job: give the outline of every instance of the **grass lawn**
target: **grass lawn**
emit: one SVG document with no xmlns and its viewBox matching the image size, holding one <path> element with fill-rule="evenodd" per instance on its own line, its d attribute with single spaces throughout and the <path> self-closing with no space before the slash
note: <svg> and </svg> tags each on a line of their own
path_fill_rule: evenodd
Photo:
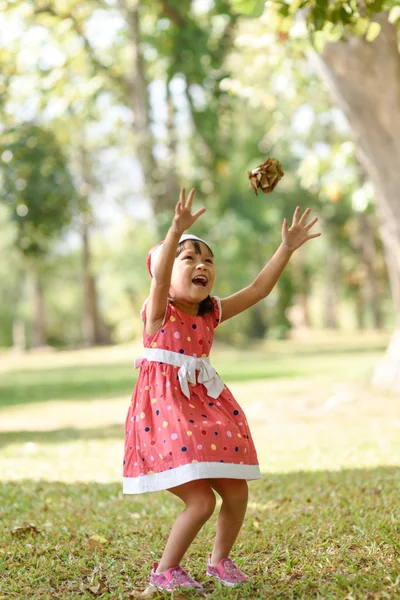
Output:
<svg viewBox="0 0 400 600">
<path fill-rule="evenodd" d="M 288 342 L 271 342 L 243 351 L 216 347 L 213 363 L 246 411 L 258 452 L 264 479 L 250 483 L 250 500 L 246 521 L 231 557 L 250 575 L 250 582 L 239 589 L 222 588 L 205 578 L 205 559 L 211 548 L 217 512 L 205 526 L 186 556 L 184 566 L 204 584 L 210 599 L 278 599 L 363 600 L 400 599 L 400 397 L 373 390 L 368 383 L 372 368 L 383 352 L 388 335 L 370 335 L 342 337 L 324 335 L 318 339 Z M 135 376 L 132 363 L 138 348 L 118 348 L 30 355 L 23 358 L 7 355 L 0 357 L 0 598 L 53 600 L 82 598 L 127 599 L 146 587 L 151 563 L 159 558 L 174 516 L 180 512 L 180 502 L 166 492 L 148 495 L 122 497 L 120 482 L 124 421 Z M 168 595 L 174 599 L 199 597 L 191 594 Z"/>
</svg>

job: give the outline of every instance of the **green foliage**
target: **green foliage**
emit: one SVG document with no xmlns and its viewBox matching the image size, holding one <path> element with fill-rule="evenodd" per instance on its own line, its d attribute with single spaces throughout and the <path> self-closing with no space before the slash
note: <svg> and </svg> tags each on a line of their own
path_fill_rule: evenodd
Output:
<svg viewBox="0 0 400 600">
<path fill-rule="evenodd" d="M 278 27 L 283 31 L 287 32 L 294 22 L 293 18 L 301 10 L 311 33 L 323 31 L 330 36 L 345 37 L 349 34 L 364 38 L 371 43 L 380 33 L 380 25 L 374 21 L 374 17 L 383 11 L 389 11 L 391 21 L 396 22 L 400 16 L 397 10 L 398 5 L 396 0 L 336 0 L 332 2 L 325 0 L 274 0 L 270 5 L 277 13 L 281 19 Z M 240 13 L 248 17 L 260 17 L 263 12 L 262 4 L 254 0 L 231 0 L 232 6 Z"/>
<path fill-rule="evenodd" d="M 18 253 L 15 248 L 16 230 L 15 224 L 11 223 L 9 219 L 8 209 L 2 204 L 0 204 L 0 228 L 1 232 L 0 241 L 0 254 L 1 258 L 0 263 L 0 348 L 12 346 L 12 333 L 13 319 L 22 293 L 21 276 L 22 266 L 19 259 Z"/>
<path fill-rule="evenodd" d="M 214 293 L 225 296 L 249 284 L 279 245 L 282 218 L 290 218 L 296 205 L 309 206 L 322 217 L 324 230 L 339 248 L 350 271 L 360 259 L 349 238 L 352 230 L 352 193 L 360 186 L 352 146 L 342 166 L 344 133 L 337 125 L 337 116 L 315 76 L 311 75 L 303 56 L 308 40 L 307 33 L 292 35 L 291 28 L 298 10 L 308 17 L 311 31 L 341 37 L 345 26 L 357 27 L 358 34 L 371 38 L 378 31 L 369 16 L 371 11 L 396 7 L 391 3 L 368 2 L 368 12 L 356 18 L 359 2 L 299 0 L 273 3 L 274 9 L 258 19 L 241 19 L 238 14 L 259 15 L 264 4 L 256 0 L 216 0 L 205 5 L 188 0 L 142 1 L 139 5 L 141 39 L 147 83 L 170 92 L 169 118 L 164 118 L 165 101 L 158 97 L 151 108 L 157 165 L 156 181 L 168 193 L 168 176 L 177 170 L 182 184 L 196 187 L 196 202 L 207 206 L 207 213 L 196 225 L 196 233 L 207 237 L 215 250 L 218 275 Z M 49 3 L 8 2 L 7 10 L 18 13 L 25 33 L 39 26 L 44 42 L 29 42 L 30 52 L 38 58 L 31 65 L 20 58 L 18 45 L 1 54 L 0 86 L 11 82 L 3 99 L 5 122 L 15 122 L 12 105 L 29 105 L 31 95 L 38 103 L 38 117 L 51 120 L 50 128 L 62 142 L 69 163 L 61 187 L 68 189 L 69 168 L 87 205 L 73 224 L 80 225 L 82 217 L 95 228 L 107 200 L 102 184 L 115 174 L 106 172 L 100 153 L 109 145 L 121 149 L 120 157 L 132 156 L 131 109 L 132 104 L 131 59 L 132 39 L 128 14 L 120 3 L 65 0 Z M 82 300 L 79 253 L 67 243 L 43 261 L 48 242 L 71 220 L 66 196 L 49 199 L 49 210 L 33 191 L 27 202 L 15 185 L 23 186 L 24 177 L 10 173 L 8 205 L 19 249 L 28 244 L 23 253 L 40 251 L 42 267 L 46 261 L 44 280 L 50 342 L 55 345 L 80 344 Z M 148 249 L 157 240 L 152 224 L 124 225 L 118 231 L 110 227 L 96 234 L 91 243 L 94 263 L 91 267 L 99 285 L 101 313 L 112 328 L 114 342 L 141 338 L 142 326 L 138 314 L 150 286 L 144 260 Z M 268 299 L 233 321 L 220 333 L 228 342 L 266 335 L 282 337 L 289 331 L 288 311 L 301 293 L 320 296 L 327 246 L 322 242 L 311 242 L 312 250 L 306 250 L 298 272 L 289 267 Z M 273 195 L 255 197 L 248 186 L 246 170 L 256 166 L 271 154 L 281 159 L 286 175 Z M 30 146 L 19 150 L 32 171 L 32 186 L 46 161 Z M 117 19 L 118 25 L 106 40 L 90 35 L 91 27 L 103 20 Z M 16 270 L 3 278 L 0 293 L 15 298 L 20 285 L 15 279 Z M 312 111 L 312 124 L 299 131 L 294 125 L 304 106 Z M 6 340 L 10 340 L 13 305 L 0 318 Z M 159 210 L 155 216 L 159 231 L 167 229 L 172 213 Z M 47 189 L 55 172 L 62 169 L 63 157 L 51 149 L 52 166 Z M 46 47 L 55 49 L 60 61 L 54 66 L 46 63 Z M 41 232 L 31 241 L 26 234 L 33 232 L 30 218 Z M 330 145 L 330 153 L 321 158 L 321 141 Z M 19 206 L 29 208 L 24 218 L 14 210 Z M 47 137 L 42 145 L 53 149 L 56 142 Z M 115 187 L 118 202 L 122 205 L 124 192 Z M 5 169 L 14 170 L 13 162 L 1 164 Z M 22 310 L 30 323 L 32 310 Z M 340 200 L 329 197 L 335 187 Z M 349 295 L 344 281 L 342 295 Z"/>
<path fill-rule="evenodd" d="M 76 250 L 63 249 L 63 253 L 59 249 L 51 252 L 42 263 L 46 270 L 42 275 L 45 294 L 47 339 L 50 346 L 61 348 L 66 347 L 78 347 L 82 342 L 82 316 L 84 299 L 82 292 L 82 270 L 80 253 Z"/>
<path fill-rule="evenodd" d="M 195 133 L 191 140 L 191 150 L 194 156 L 194 160 L 198 159 L 215 181 L 217 161 L 225 159 L 227 151 L 226 139 L 221 135 L 220 123 L 229 108 L 229 98 L 219 85 L 226 73 L 225 59 L 232 47 L 235 25 L 238 18 L 232 11 L 228 0 L 219 0 L 207 11 L 198 16 L 190 9 L 190 3 L 161 3 L 160 10 L 149 23 L 144 18 L 143 39 L 146 44 L 157 51 L 156 57 L 149 65 L 149 73 L 159 76 L 160 64 L 166 67 L 166 83 L 168 87 L 176 76 L 183 80 L 185 88 L 184 92 L 193 122 Z M 143 6 L 143 12 L 149 7 Z M 167 20 L 168 27 L 164 26 Z"/>
<path fill-rule="evenodd" d="M 153 228 L 143 222 L 136 222 L 126 219 L 119 223 L 115 228 L 105 256 L 101 261 L 99 250 L 102 246 L 104 252 L 104 239 L 99 238 L 95 240 L 94 247 L 97 257 L 97 265 L 99 289 L 102 299 L 102 305 L 104 317 L 112 329 L 114 342 L 126 342 L 133 339 L 141 340 L 143 331 L 143 324 L 140 317 L 140 311 L 143 303 L 148 296 L 151 282 L 146 264 L 147 254 L 150 248 L 158 242 L 154 235 Z"/>
<path fill-rule="evenodd" d="M 232 0 L 232 5 L 234 9 L 238 12 L 251 17 L 257 17 L 261 16 L 264 10 L 265 6 L 265 0 Z"/>
<path fill-rule="evenodd" d="M 51 242 L 60 235 L 64 227 L 70 223 L 76 201 L 76 194 L 64 153 L 52 132 L 34 124 L 26 123 L 17 127 L 7 130 L 2 134 L 0 147 L 1 157 L 0 167 L 2 179 L 3 201 L 10 209 L 10 217 L 17 227 L 17 244 L 22 253 L 27 256 L 37 257 L 46 254 Z"/>
</svg>

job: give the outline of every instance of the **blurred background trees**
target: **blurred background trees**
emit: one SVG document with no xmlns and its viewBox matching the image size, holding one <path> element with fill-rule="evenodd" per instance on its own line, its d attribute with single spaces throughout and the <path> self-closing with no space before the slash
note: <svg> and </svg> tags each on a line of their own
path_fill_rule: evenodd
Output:
<svg viewBox="0 0 400 600">
<path fill-rule="evenodd" d="M 3 1 L 1 20 L 6 42 L 0 55 L 1 179 L 0 346 L 75 346 L 128 341 L 142 336 L 138 311 L 148 292 L 149 281 L 145 265 L 146 252 L 166 232 L 179 187 L 196 187 L 196 200 L 208 208 L 195 230 L 215 248 L 218 276 L 214 292 L 222 297 L 249 283 L 279 244 L 282 219 L 291 215 L 296 205 L 309 206 L 319 215 L 324 237 L 298 252 L 269 298 L 219 331 L 226 341 L 288 336 L 315 328 L 394 328 L 400 308 L 398 294 L 400 284 L 397 180 L 398 120 L 397 102 L 400 77 L 397 30 L 400 14 L 394 2 L 336 2 L 274 2 L 267 6 L 255 0 L 65 1 Z M 271 155 L 281 160 L 286 175 L 271 196 L 255 197 L 248 185 L 246 172 Z"/>
<path fill-rule="evenodd" d="M 383 245 L 390 282 L 396 322 L 396 328 L 385 358 L 377 368 L 374 379 L 379 385 L 400 389 L 400 226 L 400 204 L 397 191 L 400 123 L 398 112 L 392 109 L 398 104 L 400 79 L 400 62 L 398 24 L 400 17 L 400 8 L 394 0 L 367 0 L 363 2 L 328 2 L 324 0 L 303 0 L 292 2 L 278 1 L 272 4 L 271 14 L 275 17 L 275 26 L 284 41 L 300 22 L 306 23 L 313 52 L 309 52 L 321 76 L 328 84 L 332 97 L 342 108 L 348 120 L 352 135 L 356 142 L 356 154 L 364 170 L 374 187 L 380 234 Z M 263 3 L 257 0 L 232 0 L 232 4 L 240 11 L 254 16 L 263 15 L 264 8 Z M 371 256 L 372 244 L 362 243 L 364 263 L 367 255 Z M 367 222 L 362 220 L 364 227 L 359 230 L 363 232 Z"/>
</svg>

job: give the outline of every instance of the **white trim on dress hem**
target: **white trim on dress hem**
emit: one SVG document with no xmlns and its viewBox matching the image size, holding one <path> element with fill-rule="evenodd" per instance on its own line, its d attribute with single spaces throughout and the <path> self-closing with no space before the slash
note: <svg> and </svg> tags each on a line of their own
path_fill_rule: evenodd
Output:
<svg viewBox="0 0 400 600">
<path fill-rule="evenodd" d="M 123 494 L 138 494 L 148 492 L 165 490 L 194 480 L 216 478 L 228 478 L 250 480 L 255 480 L 261 478 L 260 470 L 258 465 L 250 465 L 215 462 L 201 462 L 197 463 L 191 463 L 158 473 L 143 475 L 136 477 L 123 477 Z"/>
</svg>

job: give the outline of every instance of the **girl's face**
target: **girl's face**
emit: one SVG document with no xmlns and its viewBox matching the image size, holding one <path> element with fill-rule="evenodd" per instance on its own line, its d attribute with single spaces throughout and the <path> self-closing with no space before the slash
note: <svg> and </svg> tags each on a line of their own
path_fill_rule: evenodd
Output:
<svg viewBox="0 0 400 600">
<path fill-rule="evenodd" d="M 173 267 L 171 278 L 170 295 L 171 299 L 189 303 L 198 304 L 203 300 L 209 296 L 215 280 L 215 270 L 213 257 L 207 246 L 199 241 L 200 253 L 196 253 L 195 245 L 190 241 L 185 241 L 183 250 L 176 258 Z"/>
</svg>

